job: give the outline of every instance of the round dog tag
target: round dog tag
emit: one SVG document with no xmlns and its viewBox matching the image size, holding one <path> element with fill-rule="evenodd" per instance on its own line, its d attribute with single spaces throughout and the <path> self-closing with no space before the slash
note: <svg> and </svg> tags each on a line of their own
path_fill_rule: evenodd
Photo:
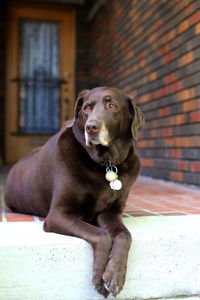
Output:
<svg viewBox="0 0 200 300">
<path fill-rule="evenodd" d="M 122 182 L 120 180 L 116 180 L 111 182 L 110 181 L 110 185 L 111 189 L 116 190 L 120 190 L 122 187 Z"/>
<path fill-rule="evenodd" d="M 110 182 L 115 181 L 118 177 L 118 176 L 115 172 L 111 171 L 107 171 L 105 176 L 106 180 Z"/>
</svg>

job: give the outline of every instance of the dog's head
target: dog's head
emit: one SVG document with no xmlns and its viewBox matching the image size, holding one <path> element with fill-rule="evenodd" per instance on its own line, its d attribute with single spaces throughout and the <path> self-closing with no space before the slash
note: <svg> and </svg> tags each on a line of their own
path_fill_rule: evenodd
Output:
<svg viewBox="0 0 200 300">
<path fill-rule="evenodd" d="M 115 88 L 103 87 L 99 87 L 91 90 L 82 91 L 79 95 L 75 107 L 75 121 L 83 131 L 85 146 L 89 148 L 96 148 L 99 146 L 109 148 L 115 143 L 115 141 L 120 139 L 125 142 L 127 140 L 131 138 L 137 139 L 139 129 L 144 125 L 144 115 L 140 110 L 133 102 L 133 98 L 127 95 L 120 90 Z"/>
</svg>

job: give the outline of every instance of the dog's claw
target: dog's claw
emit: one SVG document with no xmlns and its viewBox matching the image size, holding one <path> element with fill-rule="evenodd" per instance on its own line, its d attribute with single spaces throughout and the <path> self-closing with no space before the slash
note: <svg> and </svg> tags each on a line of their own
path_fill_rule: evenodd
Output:
<svg viewBox="0 0 200 300">
<path fill-rule="evenodd" d="M 106 298 L 107 298 L 110 292 L 106 288 L 104 283 L 100 284 L 100 285 L 95 287 L 96 291 L 102 295 Z"/>
<path fill-rule="evenodd" d="M 107 291 L 110 292 L 109 289 L 111 282 L 104 282 L 104 286 Z"/>
<path fill-rule="evenodd" d="M 116 297 L 119 292 L 119 288 L 117 285 L 117 287 L 112 289 L 111 292 L 114 297 Z"/>
<path fill-rule="evenodd" d="M 119 286 L 118 286 L 111 288 L 111 281 L 106 281 L 108 282 L 104 282 L 104 288 L 115 297 L 116 297 L 120 290 Z"/>
</svg>

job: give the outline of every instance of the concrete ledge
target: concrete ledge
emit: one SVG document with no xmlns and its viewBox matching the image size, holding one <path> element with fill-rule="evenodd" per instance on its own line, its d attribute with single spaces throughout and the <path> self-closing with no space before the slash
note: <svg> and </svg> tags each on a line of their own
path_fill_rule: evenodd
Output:
<svg viewBox="0 0 200 300">
<path fill-rule="evenodd" d="M 80 239 L 56 234 L 43 232 L 41 223 L 0 223 L 0 299 L 5 300 L 81 300 L 104 299 L 95 291 L 91 282 L 93 254 L 91 246 L 86 242 Z M 126 283 L 122 292 L 118 295 L 117 299 L 173 299 L 178 295 L 192 300 L 199 299 L 200 293 L 200 214 L 190 216 L 162 217 L 125 217 L 124 222 L 132 233 L 133 241 L 129 257 Z M 113 299 L 110 295 L 108 299 Z"/>
</svg>

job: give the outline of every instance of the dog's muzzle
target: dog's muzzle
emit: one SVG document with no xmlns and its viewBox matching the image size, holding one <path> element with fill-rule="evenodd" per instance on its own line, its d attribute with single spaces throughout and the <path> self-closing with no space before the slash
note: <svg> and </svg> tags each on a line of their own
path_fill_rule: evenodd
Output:
<svg viewBox="0 0 200 300">
<path fill-rule="evenodd" d="M 109 146 L 110 142 L 109 132 L 108 131 L 104 123 L 94 120 L 88 120 L 85 125 L 85 136 L 86 146 L 91 146 L 101 145 L 107 147 Z"/>
</svg>

